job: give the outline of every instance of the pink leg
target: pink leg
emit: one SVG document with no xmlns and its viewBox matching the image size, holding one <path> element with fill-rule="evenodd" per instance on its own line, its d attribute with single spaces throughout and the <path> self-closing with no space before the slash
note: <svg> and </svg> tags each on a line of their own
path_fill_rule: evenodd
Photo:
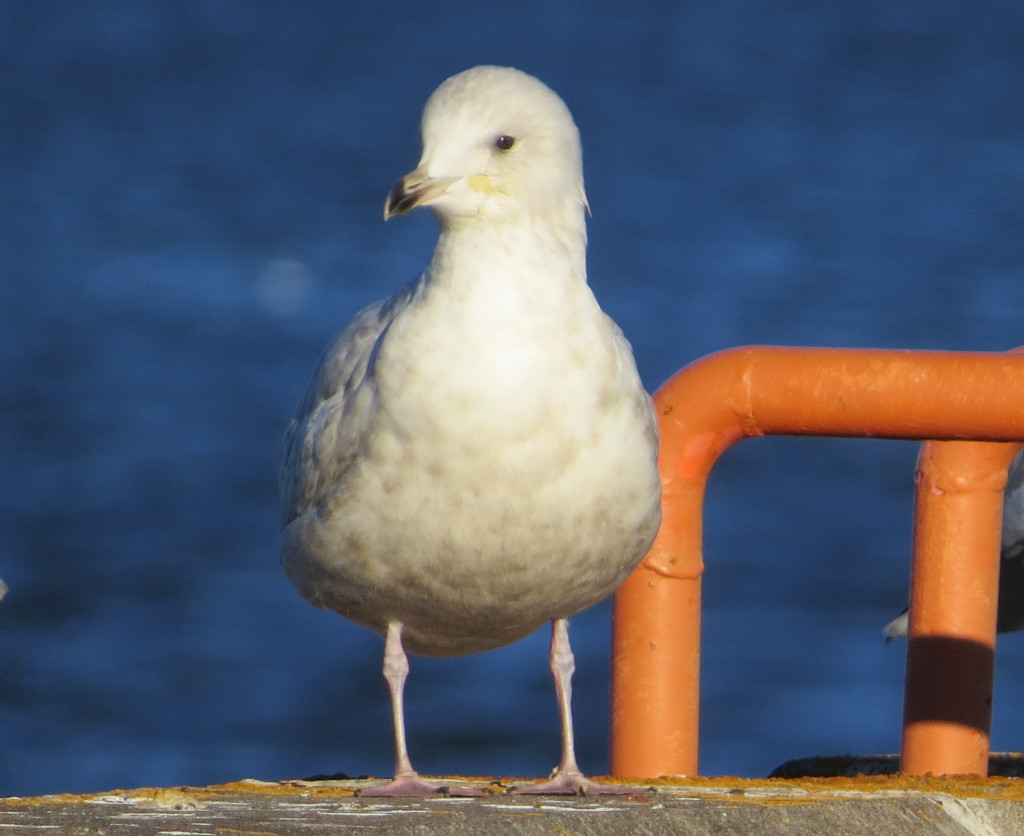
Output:
<svg viewBox="0 0 1024 836">
<path fill-rule="evenodd" d="M 475 789 L 438 785 L 425 781 L 412 767 L 407 748 L 405 731 L 403 694 L 405 681 L 409 671 L 408 659 L 402 646 L 401 637 L 402 624 L 398 622 L 391 622 L 388 626 L 384 653 L 383 673 L 388 685 L 391 697 L 396 758 L 395 778 L 390 782 L 381 786 L 362 790 L 360 795 L 364 797 L 424 797 L 444 795 L 474 796 L 487 794 Z"/>
<path fill-rule="evenodd" d="M 638 788 L 597 783 L 585 777 L 580 770 L 576 761 L 571 706 L 571 679 L 575 669 L 575 662 L 568 636 L 568 621 L 564 618 L 552 620 L 552 635 L 550 647 L 550 666 L 554 680 L 562 728 L 562 756 L 560 764 L 551 779 L 540 783 L 517 787 L 512 791 L 517 794 L 558 794 L 573 795 L 596 794 L 623 794 L 636 792 Z"/>
</svg>

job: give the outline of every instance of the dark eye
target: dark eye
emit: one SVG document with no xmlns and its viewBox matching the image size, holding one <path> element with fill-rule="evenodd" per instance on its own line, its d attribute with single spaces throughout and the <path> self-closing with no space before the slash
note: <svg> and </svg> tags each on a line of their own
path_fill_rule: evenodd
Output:
<svg viewBox="0 0 1024 836">
<path fill-rule="evenodd" d="M 511 149 L 516 141 L 514 137 L 507 135 L 499 135 L 495 141 L 495 146 L 502 151 L 507 151 Z"/>
</svg>

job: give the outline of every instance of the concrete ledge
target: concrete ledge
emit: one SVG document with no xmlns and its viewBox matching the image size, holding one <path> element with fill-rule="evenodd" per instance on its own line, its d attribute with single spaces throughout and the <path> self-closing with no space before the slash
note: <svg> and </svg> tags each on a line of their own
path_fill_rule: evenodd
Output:
<svg viewBox="0 0 1024 836">
<path fill-rule="evenodd" d="M 1024 782 L 1009 778 L 909 778 L 881 777 L 747 780 L 726 778 L 662 781 L 627 796 L 522 798 L 505 794 L 508 784 L 478 779 L 452 779 L 453 784 L 474 785 L 493 793 L 484 799 L 451 798 L 386 800 L 358 798 L 357 790 L 379 782 L 362 780 L 272 783 L 252 781 L 202 788 L 139 789 L 84 796 L 71 795 L 0 799 L 0 833 L 105 834 L 112 836 L 174 833 L 180 836 L 215 836 L 226 833 L 295 834 L 333 834 L 358 828 L 364 834 L 457 834 L 484 833 L 592 836 L 629 833 L 697 835 L 755 833 L 767 836 L 813 833 L 834 835 L 891 833 L 952 836 L 997 833 L 1024 833 Z"/>
</svg>

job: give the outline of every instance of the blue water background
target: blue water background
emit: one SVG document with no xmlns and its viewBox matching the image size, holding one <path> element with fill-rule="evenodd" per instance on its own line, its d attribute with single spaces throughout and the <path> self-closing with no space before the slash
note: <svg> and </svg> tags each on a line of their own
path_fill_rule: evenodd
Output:
<svg viewBox="0 0 1024 836">
<path fill-rule="evenodd" d="M 686 363 L 717 349 L 752 343 L 1000 351 L 1024 342 L 1024 5 L 1015 1 L 863 0 L 857 3 L 667 2 L 520 3 L 107 0 L 16 0 L 0 5 L 0 575 L 11 587 L 0 607 L 0 795 L 307 776 L 316 773 L 389 774 L 393 760 L 378 637 L 303 602 L 278 570 L 276 469 L 282 431 L 325 343 L 359 308 L 412 278 L 428 258 L 436 230 L 427 212 L 383 224 L 380 207 L 390 186 L 417 163 L 419 109 L 442 78 L 477 63 L 512 64 L 540 76 L 566 99 L 581 128 L 591 207 L 590 278 L 599 300 L 630 337 L 650 389 Z M 882 645 L 880 627 L 905 603 L 916 445 L 902 442 L 773 438 L 747 441 L 727 453 L 712 476 L 707 503 L 701 771 L 757 777 L 791 756 L 898 749 L 905 648 Z M 540 776 L 557 761 L 557 726 L 543 631 L 505 650 L 453 660 L 414 659 L 407 694 L 413 759 L 424 772 Z M 600 774 L 607 765 L 609 608 L 603 605 L 575 618 L 577 736 L 583 769 Z M 1023 746 L 1024 639 L 1000 639 L 993 741 L 997 749 Z"/>
</svg>

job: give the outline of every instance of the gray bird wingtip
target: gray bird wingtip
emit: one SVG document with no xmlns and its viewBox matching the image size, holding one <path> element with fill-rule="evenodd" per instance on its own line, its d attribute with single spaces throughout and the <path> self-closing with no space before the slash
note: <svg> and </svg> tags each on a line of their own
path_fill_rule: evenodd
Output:
<svg viewBox="0 0 1024 836">
<path fill-rule="evenodd" d="M 894 639 L 907 637 L 909 622 L 909 610 L 904 610 L 900 615 L 884 626 L 882 631 L 886 645 L 890 644 Z"/>
</svg>

